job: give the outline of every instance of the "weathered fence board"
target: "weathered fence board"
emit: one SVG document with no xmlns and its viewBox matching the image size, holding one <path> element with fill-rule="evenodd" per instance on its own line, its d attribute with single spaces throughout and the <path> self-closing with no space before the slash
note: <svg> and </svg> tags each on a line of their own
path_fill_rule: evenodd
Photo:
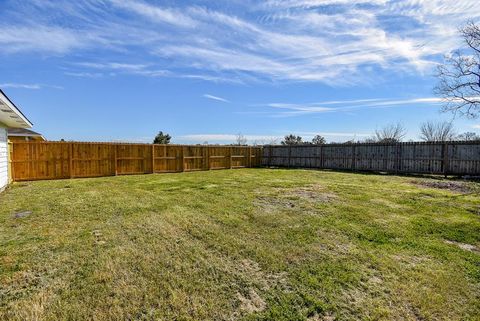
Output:
<svg viewBox="0 0 480 321">
<path fill-rule="evenodd" d="M 261 166 L 261 147 L 233 146 L 167 145 L 105 143 L 64 142 L 11 142 L 10 147 L 10 157 L 12 178 L 15 181 L 108 176 L 119 175 L 157 173 L 252 167 Z"/>
<path fill-rule="evenodd" d="M 346 144 L 306 145 L 280 146 L 265 146 L 263 150 L 262 165 L 267 166 L 334 169 L 345 170 L 372 171 L 400 173 L 420 173 L 454 175 L 480 175 L 480 142 L 409 142 L 407 143 L 396 143 L 386 144 L 380 143 Z"/>
</svg>

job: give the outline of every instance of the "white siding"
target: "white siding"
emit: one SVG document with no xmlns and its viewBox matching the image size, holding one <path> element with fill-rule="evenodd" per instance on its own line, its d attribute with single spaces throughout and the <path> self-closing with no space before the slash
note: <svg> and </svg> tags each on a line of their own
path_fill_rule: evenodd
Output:
<svg viewBox="0 0 480 321">
<path fill-rule="evenodd" d="M 0 190 L 1 192 L 5 186 L 6 188 L 6 186 L 8 182 L 8 156 L 7 147 L 8 149 L 7 142 L 7 133 L 6 128 L 4 128 L 1 123 L 0 126 Z"/>
</svg>

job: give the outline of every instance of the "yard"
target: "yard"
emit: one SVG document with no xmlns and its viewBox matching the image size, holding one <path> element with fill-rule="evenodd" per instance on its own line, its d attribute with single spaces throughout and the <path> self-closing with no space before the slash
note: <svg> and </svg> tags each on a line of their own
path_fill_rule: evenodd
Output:
<svg viewBox="0 0 480 321">
<path fill-rule="evenodd" d="M 232 170 L 15 183 L 0 196 L 0 320 L 358 320 L 480 320 L 480 184 L 422 178 L 300 170 L 240 169 Z"/>
</svg>

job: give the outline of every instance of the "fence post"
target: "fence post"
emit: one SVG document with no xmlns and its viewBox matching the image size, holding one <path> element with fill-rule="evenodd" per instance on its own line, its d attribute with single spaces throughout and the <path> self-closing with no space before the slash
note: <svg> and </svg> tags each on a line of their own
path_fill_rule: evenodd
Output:
<svg viewBox="0 0 480 321">
<path fill-rule="evenodd" d="M 185 170 L 185 146 L 182 146 L 181 152 L 182 150 L 181 157 L 181 161 L 182 159 L 181 166 L 181 171 L 184 172 Z"/>
<path fill-rule="evenodd" d="M 143 174 L 146 174 L 147 172 L 147 159 L 148 153 L 147 149 L 149 149 L 146 144 L 145 146 L 141 146 L 145 148 L 142 148 L 143 161 L 142 162 Z"/>
<path fill-rule="evenodd" d="M 114 164 L 115 176 L 119 175 L 118 174 L 118 168 L 117 164 L 118 162 L 117 158 L 118 158 L 117 152 L 118 146 L 117 144 L 114 144 Z"/>
<path fill-rule="evenodd" d="M 273 148 L 271 144 L 269 147 L 269 153 L 268 162 L 267 166 L 269 167 L 273 166 L 270 164 L 272 164 L 271 159 L 272 161 L 272 156 Z"/>
<path fill-rule="evenodd" d="M 287 168 L 290 168 L 291 162 L 291 150 L 292 148 L 290 144 L 288 147 L 288 159 Z"/>
<path fill-rule="evenodd" d="M 248 147 L 248 156 L 249 154 L 248 158 L 249 156 L 247 166 L 249 168 L 253 167 L 252 166 L 252 147 Z"/>
<path fill-rule="evenodd" d="M 156 145 L 152 144 L 151 152 L 152 156 L 151 154 L 152 169 L 152 173 L 155 173 L 155 146 Z"/>
<path fill-rule="evenodd" d="M 70 178 L 73 178 L 73 172 L 74 174 L 73 167 L 73 158 L 74 154 L 73 151 L 74 147 L 74 143 L 70 143 L 69 150 L 69 174 Z"/>
<path fill-rule="evenodd" d="M 400 145 L 397 141 L 395 151 L 395 159 L 394 166 L 396 175 L 399 171 L 400 167 L 400 157 L 399 153 L 400 149 Z"/>
<path fill-rule="evenodd" d="M 167 144 L 164 144 L 164 148 L 163 157 L 165 157 L 163 161 L 165 168 L 165 170 L 169 171 L 168 170 L 168 159 L 166 158 L 168 154 L 168 149 Z"/>
<path fill-rule="evenodd" d="M 229 155 L 229 168 L 232 169 L 232 147 L 228 147 Z"/>
<path fill-rule="evenodd" d="M 209 146 L 205 145 L 207 146 L 204 146 L 204 152 L 205 156 L 204 154 L 205 163 L 204 167 L 206 170 L 210 170 L 210 167 Z"/>
<path fill-rule="evenodd" d="M 448 174 L 448 145 L 445 141 L 442 146 L 443 162 L 443 173 L 445 177 L 446 178 Z"/>
<path fill-rule="evenodd" d="M 323 165 L 323 154 L 324 146 L 323 144 L 320 148 L 320 153 L 319 157 L 320 161 L 319 168 L 322 169 L 323 169 L 324 165 L 323 167 L 324 163 Z"/>
<path fill-rule="evenodd" d="M 355 165 L 356 159 L 356 154 L 355 156 L 356 149 L 356 145 L 352 145 L 352 161 L 351 165 L 352 171 L 355 171 L 356 163 Z"/>
</svg>

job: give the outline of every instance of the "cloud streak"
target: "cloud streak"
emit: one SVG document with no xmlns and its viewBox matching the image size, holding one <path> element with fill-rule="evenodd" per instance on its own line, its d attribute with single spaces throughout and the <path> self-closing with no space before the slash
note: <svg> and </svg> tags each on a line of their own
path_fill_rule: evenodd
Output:
<svg viewBox="0 0 480 321">
<path fill-rule="evenodd" d="M 106 75 L 114 75 L 117 73 L 139 75 L 153 77 L 160 77 L 167 76 L 171 73 L 168 70 L 158 69 L 147 64 L 134 64 L 130 63 L 108 62 L 81 62 L 74 65 L 91 69 L 100 70 L 104 73 L 92 72 L 66 72 L 65 74 L 73 76 L 84 77 L 88 77 L 93 78 Z"/>
<path fill-rule="evenodd" d="M 142 1 L 122 0 L 110 0 L 111 3 L 117 7 L 118 7 L 145 17 L 155 22 L 163 23 L 167 23 L 175 26 L 193 28 L 196 24 L 195 20 L 184 14 L 179 10 L 168 8 L 164 8 L 148 4 Z"/>
<path fill-rule="evenodd" d="M 278 112 L 272 112 L 270 116 L 277 117 L 299 116 L 309 114 L 341 112 L 348 112 L 357 110 L 379 108 L 390 108 L 402 106 L 437 106 L 443 103 L 443 99 L 435 97 L 427 97 L 423 98 L 395 99 L 384 99 L 380 98 L 338 101 L 330 101 L 307 103 L 279 103 L 279 102 L 255 105 L 282 111 Z"/>
<path fill-rule="evenodd" d="M 64 88 L 60 86 L 51 85 L 39 84 L 34 84 L 14 83 L 2 83 L 1 85 L 0 83 L 0 88 L 10 88 L 21 89 L 38 90 L 43 88 L 62 89 Z"/>
<path fill-rule="evenodd" d="M 203 97 L 208 99 L 227 103 L 230 101 L 226 99 L 218 96 L 216 96 L 209 94 L 204 94 Z"/>
</svg>

